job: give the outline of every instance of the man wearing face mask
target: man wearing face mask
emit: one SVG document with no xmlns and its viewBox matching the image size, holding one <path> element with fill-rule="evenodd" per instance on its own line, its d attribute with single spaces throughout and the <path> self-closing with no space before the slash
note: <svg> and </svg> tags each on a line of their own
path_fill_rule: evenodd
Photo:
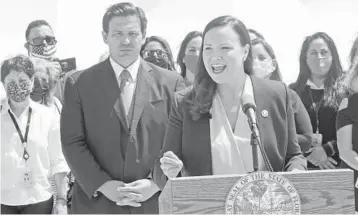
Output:
<svg viewBox="0 0 358 215">
<path fill-rule="evenodd" d="M 29 57 L 44 59 L 50 61 L 54 66 L 58 68 L 58 71 L 62 71 L 61 65 L 60 65 L 56 56 L 57 46 L 57 41 L 54 35 L 54 31 L 48 22 L 44 20 L 35 20 L 30 23 L 27 28 L 25 33 L 26 39 L 25 48 L 27 49 Z M 75 70 L 69 72 L 64 75 L 60 72 L 61 73 L 57 75 L 60 80 L 55 87 L 55 95 L 62 103 L 63 101 L 64 84 L 67 76 L 75 72 Z M 37 97 L 41 94 L 35 95 L 37 93 L 42 93 L 42 89 L 35 87 L 33 92 L 31 96 L 34 100 L 33 96 Z"/>
<path fill-rule="evenodd" d="M 151 50 L 149 51 L 147 50 L 143 52 L 143 57 L 145 61 L 155 64 L 155 65 L 165 69 L 171 70 L 170 67 L 170 65 L 167 54 L 163 51 L 159 50 Z"/>
<path fill-rule="evenodd" d="M 145 42 L 142 46 L 140 52 L 141 57 L 146 61 L 154 64 L 155 65 L 168 70 L 172 71 L 176 71 L 174 64 L 174 61 L 172 52 L 168 42 L 164 39 L 158 36 L 151 36 L 147 38 L 146 38 Z"/>
</svg>

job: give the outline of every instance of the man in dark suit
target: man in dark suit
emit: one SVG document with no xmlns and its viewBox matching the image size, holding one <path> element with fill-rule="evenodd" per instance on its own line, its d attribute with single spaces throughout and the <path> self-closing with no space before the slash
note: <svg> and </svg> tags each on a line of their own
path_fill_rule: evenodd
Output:
<svg viewBox="0 0 358 215">
<path fill-rule="evenodd" d="M 109 46 L 110 58 L 84 71 L 77 72 L 67 79 L 65 89 L 64 103 L 61 120 L 61 135 L 63 151 L 69 165 L 76 179 L 73 192 L 72 213 L 144 213 L 149 214 L 158 213 L 158 203 L 159 189 L 149 177 L 150 173 L 159 154 L 163 139 L 171 105 L 174 100 L 174 91 L 184 88 L 184 82 L 178 74 L 158 67 L 142 60 L 139 56 L 140 49 L 145 37 L 147 21 L 143 10 L 129 3 L 120 3 L 112 6 L 107 10 L 103 18 L 103 36 L 105 43 Z"/>
</svg>

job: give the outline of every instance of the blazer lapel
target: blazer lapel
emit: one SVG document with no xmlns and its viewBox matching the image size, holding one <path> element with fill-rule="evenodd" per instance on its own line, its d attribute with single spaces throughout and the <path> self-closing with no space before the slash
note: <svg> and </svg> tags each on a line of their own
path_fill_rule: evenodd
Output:
<svg viewBox="0 0 358 215">
<path fill-rule="evenodd" d="M 203 115 L 196 121 L 189 119 L 185 122 L 190 129 L 185 130 L 189 133 L 186 135 L 184 135 L 184 138 L 188 138 L 183 140 L 183 149 L 188 155 L 188 157 L 191 157 L 190 162 L 186 165 L 189 165 L 188 170 L 183 169 L 182 173 L 184 177 L 188 175 L 187 171 L 192 172 L 196 175 L 213 175 L 212 158 L 211 142 L 210 129 L 210 117 L 207 115 Z M 188 116 L 190 114 L 187 112 Z"/>
<path fill-rule="evenodd" d="M 119 88 L 117 80 L 117 78 L 108 58 L 107 60 L 103 62 L 103 68 L 101 72 L 99 73 L 98 78 L 100 84 L 104 90 L 105 93 L 108 97 L 110 102 L 114 102 L 114 103 L 113 107 L 119 120 L 126 132 L 129 132 L 128 122 L 125 111 L 124 105 L 121 97 L 119 92 Z"/>
<path fill-rule="evenodd" d="M 267 104 L 273 101 L 267 101 L 267 93 L 263 87 L 262 89 L 263 84 L 261 83 L 261 79 L 257 78 L 253 76 L 250 76 L 252 81 L 254 97 L 257 108 L 256 113 L 256 118 L 258 126 L 258 128 L 260 132 L 260 139 L 266 153 L 267 154 L 269 154 L 271 149 L 268 145 L 269 143 L 265 142 L 265 139 L 271 135 L 266 132 L 268 130 L 266 129 L 259 129 L 262 128 L 272 126 L 271 123 L 270 116 L 268 119 L 267 117 L 269 114 Z"/>
<path fill-rule="evenodd" d="M 135 132 L 142 113 L 145 105 L 151 100 L 150 95 L 151 88 L 154 86 L 154 81 L 152 76 L 150 75 L 151 67 L 142 60 L 141 59 L 141 64 L 139 69 L 137 79 L 138 77 L 134 98 L 133 112 L 131 124 L 130 131 L 131 136 L 135 136 Z"/>
<path fill-rule="evenodd" d="M 202 171 L 202 175 L 213 175 L 212 158 L 211 139 L 211 137 L 210 120 L 212 118 L 206 115 L 199 120 L 198 125 L 198 130 L 196 131 L 196 136 L 200 136 L 201 140 L 202 141 L 197 141 L 202 143 L 202 145 L 197 149 L 200 151 L 196 152 L 202 154 L 202 159 L 205 164 L 203 169 L 202 167 L 199 171 Z M 197 135 L 198 134 L 205 134 L 203 135 Z"/>
</svg>

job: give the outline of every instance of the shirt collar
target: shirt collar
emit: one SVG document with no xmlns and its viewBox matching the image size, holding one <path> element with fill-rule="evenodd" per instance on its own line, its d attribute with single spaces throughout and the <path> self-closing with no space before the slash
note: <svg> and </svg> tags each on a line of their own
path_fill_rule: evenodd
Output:
<svg viewBox="0 0 358 215">
<path fill-rule="evenodd" d="M 308 85 L 311 89 L 316 90 L 322 90 L 323 89 L 324 91 L 324 83 L 323 85 L 319 87 L 314 84 L 310 79 L 308 79 L 306 85 Z"/>
<path fill-rule="evenodd" d="M 131 75 L 132 80 L 135 81 L 137 77 L 138 72 L 140 64 L 140 57 L 138 57 L 138 58 L 134 63 L 130 65 L 127 69 Z M 110 58 L 110 62 L 113 69 L 117 78 L 118 78 L 120 74 L 121 74 L 124 69 L 124 68 L 113 60 L 111 56 Z"/>
<path fill-rule="evenodd" d="M 29 107 L 31 107 L 33 112 L 37 110 L 37 103 L 30 99 L 29 105 L 27 106 L 21 115 L 28 111 Z M 13 113 L 8 102 L 6 102 L 2 108 L 1 111 L 1 115 L 8 114 L 8 110 L 9 110 Z"/>
</svg>

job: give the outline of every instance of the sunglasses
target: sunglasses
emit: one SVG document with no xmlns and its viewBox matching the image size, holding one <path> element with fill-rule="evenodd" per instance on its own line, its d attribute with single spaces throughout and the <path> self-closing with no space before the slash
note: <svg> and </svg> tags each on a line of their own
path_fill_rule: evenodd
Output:
<svg viewBox="0 0 358 215">
<path fill-rule="evenodd" d="M 147 50 L 143 51 L 143 58 L 145 58 L 152 57 L 152 56 L 161 58 L 168 57 L 168 53 L 162 50 Z"/>
<path fill-rule="evenodd" d="M 55 37 L 50 36 L 47 36 L 43 37 L 39 37 L 33 38 L 31 41 L 33 42 L 29 44 L 34 45 L 43 45 L 45 40 L 47 44 L 50 45 L 55 45 L 57 43 L 57 39 L 56 41 Z"/>
</svg>

